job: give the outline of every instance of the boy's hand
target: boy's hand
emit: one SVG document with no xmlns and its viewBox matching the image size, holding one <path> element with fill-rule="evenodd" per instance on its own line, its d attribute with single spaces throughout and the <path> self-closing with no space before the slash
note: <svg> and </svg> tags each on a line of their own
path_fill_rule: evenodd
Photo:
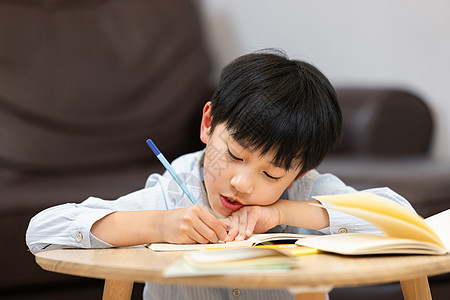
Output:
<svg viewBox="0 0 450 300">
<path fill-rule="evenodd" d="M 226 239 L 228 226 L 216 218 L 205 209 L 197 205 L 194 205 L 186 208 L 176 209 L 167 211 L 167 219 L 161 225 L 161 229 L 163 232 L 164 241 L 171 243 L 217 243 Z"/>
<path fill-rule="evenodd" d="M 229 221 L 229 231 L 225 241 L 228 242 L 233 240 L 238 241 L 244 240 L 254 233 L 263 233 L 278 225 L 280 221 L 280 213 L 274 204 L 267 206 L 244 206 L 230 215 L 228 219 Z"/>
</svg>

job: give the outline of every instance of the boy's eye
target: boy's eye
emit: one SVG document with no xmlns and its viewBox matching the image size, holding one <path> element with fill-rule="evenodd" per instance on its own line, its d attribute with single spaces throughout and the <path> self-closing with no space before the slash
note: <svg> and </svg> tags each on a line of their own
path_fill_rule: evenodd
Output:
<svg viewBox="0 0 450 300">
<path fill-rule="evenodd" d="M 276 181 L 282 178 L 283 177 L 276 177 L 272 176 L 266 172 L 263 173 L 269 178 Z"/>
<path fill-rule="evenodd" d="M 234 160 L 241 161 L 242 161 L 244 160 L 240 158 L 231 153 L 232 152 L 228 149 L 227 148 L 229 156 Z"/>
</svg>

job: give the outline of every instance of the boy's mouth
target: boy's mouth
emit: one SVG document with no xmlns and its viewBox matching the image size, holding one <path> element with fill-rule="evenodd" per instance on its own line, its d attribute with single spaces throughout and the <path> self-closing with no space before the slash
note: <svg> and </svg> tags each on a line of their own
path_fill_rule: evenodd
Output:
<svg viewBox="0 0 450 300">
<path fill-rule="evenodd" d="M 228 198 L 222 195 L 220 195 L 220 199 L 222 206 L 229 210 L 234 211 L 235 211 L 241 208 L 244 205 L 239 202 L 231 198 Z"/>
</svg>

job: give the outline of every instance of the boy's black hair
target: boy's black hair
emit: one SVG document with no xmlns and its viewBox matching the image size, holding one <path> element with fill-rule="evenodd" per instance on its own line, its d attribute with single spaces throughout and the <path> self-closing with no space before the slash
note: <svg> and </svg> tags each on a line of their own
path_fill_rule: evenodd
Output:
<svg viewBox="0 0 450 300">
<path fill-rule="evenodd" d="M 274 153 L 273 164 L 287 170 L 301 166 L 299 175 L 318 166 L 327 153 L 340 138 L 342 125 L 342 117 L 335 91 L 328 79 L 316 68 L 310 64 L 297 60 L 291 60 L 281 51 L 267 51 L 254 53 L 239 57 L 226 66 L 222 71 L 218 87 L 211 100 L 212 132 L 217 124 L 224 123 L 234 140 L 249 151 L 259 151 L 261 155 Z"/>
</svg>

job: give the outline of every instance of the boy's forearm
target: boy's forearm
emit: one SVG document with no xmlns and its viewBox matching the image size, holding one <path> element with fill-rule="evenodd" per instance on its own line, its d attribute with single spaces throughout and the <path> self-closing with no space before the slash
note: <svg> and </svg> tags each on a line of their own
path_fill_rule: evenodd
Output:
<svg viewBox="0 0 450 300">
<path fill-rule="evenodd" d="M 318 230 L 329 226 L 329 216 L 326 209 L 308 204 L 311 203 L 320 203 L 317 201 L 300 201 L 284 200 L 280 200 L 275 204 L 280 214 L 280 224 Z"/>
<path fill-rule="evenodd" d="M 115 246 L 127 246 L 143 244 L 162 240 L 161 233 L 159 226 L 163 221 L 165 211 L 159 211 L 125 211 L 115 212 L 108 215 L 94 223 L 91 229 L 91 233 L 96 237 L 101 240 Z"/>
</svg>

